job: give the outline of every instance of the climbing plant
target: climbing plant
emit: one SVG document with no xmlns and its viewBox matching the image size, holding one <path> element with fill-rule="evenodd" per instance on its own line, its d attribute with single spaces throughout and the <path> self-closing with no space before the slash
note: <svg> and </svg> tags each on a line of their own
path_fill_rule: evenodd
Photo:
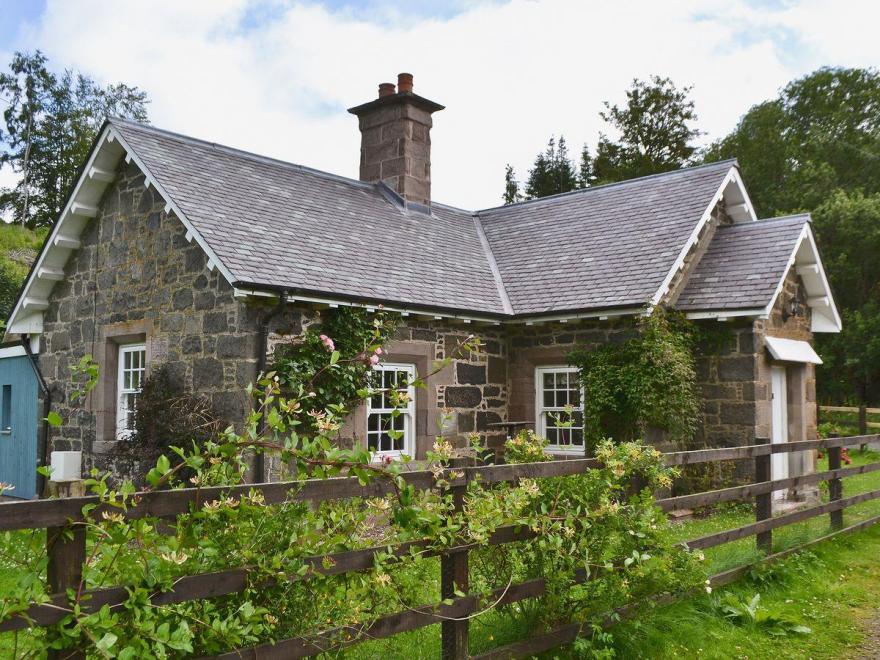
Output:
<svg viewBox="0 0 880 660">
<path fill-rule="evenodd" d="M 652 489 L 668 486 L 674 475 L 654 449 L 635 443 L 598 443 L 596 453 L 602 465 L 582 475 L 496 484 L 468 483 L 461 510 L 456 508 L 447 485 L 463 476 L 451 463 L 457 452 L 448 438 L 438 438 L 423 466 L 433 474 L 433 483 L 420 488 L 404 479 L 402 463 L 374 462 L 367 448 L 344 449 L 333 441 L 348 408 L 337 400 L 317 409 L 314 384 L 324 382 L 325 397 L 349 394 L 348 372 L 352 364 L 367 365 L 382 358 L 373 339 L 342 357 L 342 341 L 315 327 L 319 343 L 314 365 L 296 372 L 298 380 L 269 371 L 250 390 L 254 405 L 241 429 L 227 428 L 203 444 L 172 448 L 147 474 L 148 490 L 240 485 L 253 452 L 273 452 L 294 469 L 287 501 L 269 505 L 257 489 L 238 495 L 207 496 L 175 519 L 127 518 L 122 513 L 140 499 L 130 481 L 112 488 L 106 475 L 94 472 L 86 485 L 110 510 L 89 505 L 83 509 L 88 555 L 81 584 L 68 592 L 63 621 L 28 635 L 28 650 L 84 650 L 96 656 L 126 658 L 207 655 L 347 625 L 345 636 L 367 635 L 369 623 L 384 615 L 419 606 L 438 597 L 436 551 L 465 543 L 475 548 L 471 592 L 481 600 L 479 615 L 520 616 L 528 609 L 536 615 L 522 625 L 540 629 L 565 621 L 600 622 L 612 608 L 657 592 L 685 591 L 703 583 L 698 558 L 673 542 L 665 517 L 653 504 Z M 9 554 L 20 568 L 16 585 L 0 594 L 0 619 L 25 610 L 32 601 L 45 602 L 45 535 L 35 533 L 18 539 L 26 551 Z M 219 598 L 164 604 L 150 600 L 153 594 L 170 590 L 182 576 L 231 568 L 247 571 L 246 589 Z M 366 485 L 380 480 L 390 486 L 387 496 L 324 501 L 311 505 L 295 497 L 304 480 L 353 475 Z M 383 547 L 415 539 L 428 541 L 422 551 L 377 553 L 372 569 L 337 576 L 317 570 L 308 557 L 368 547 Z M 548 593 L 533 605 L 501 607 L 491 591 L 537 576 L 546 579 Z M 527 432 L 507 444 L 511 461 L 544 461 L 546 440 Z M 84 609 L 88 590 L 113 584 L 126 585 L 127 601 L 119 608 Z M 535 540 L 498 546 L 490 544 L 491 534 L 508 524 L 537 533 Z M 469 337 L 411 385 L 419 388 L 460 353 L 478 350 L 477 342 Z M 636 493 L 632 485 L 637 475 L 646 488 Z M 358 387 L 354 397 L 363 400 L 370 392 Z M 384 329 L 375 326 L 368 334 L 378 339 Z M 342 373 L 344 384 L 333 382 Z"/>
<path fill-rule="evenodd" d="M 584 401 L 585 434 L 593 444 L 606 437 L 621 441 L 643 438 L 652 429 L 664 431 L 670 440 L 683 444 L 691 439 L 697 428 L 699 409 L 694 353 L 695 332 L 691 324 L 681 315 L 661 307 L 654 307 L 638 320 L 635 335 L 621 344 L 609 343 L 593 349 L 578 348 L 569 355 L 570 363 L 578 367 L 582 386 L 588 394 Z"/>
<path fill-rule="evenodd" d="M 399 314 L 378 310 L 373 313 L 354 307 L 341 307 L 324 311 L 320 321 L 309 326 L 294 340 L 277 346 L 274 358 L 274 370 L 284 393 L 309 395 L 311 409 L 321 410 L 330 405 L 344 404 L 358 400 L 358 391 L 368 385 L 368 375 L 372 365 L 377 364 L 383 353 L 383 347 L 394 334 L 399 324 Z"/>
</svg>

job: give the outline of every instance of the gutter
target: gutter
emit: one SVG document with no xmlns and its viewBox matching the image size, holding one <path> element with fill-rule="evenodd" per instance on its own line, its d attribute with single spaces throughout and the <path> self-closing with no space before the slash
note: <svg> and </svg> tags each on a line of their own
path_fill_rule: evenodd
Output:
<svg viewBox="0 0 880 660">
<path fill-rule="evenodd" d="M 278 304 L 262 318 L 259 328 L 257 366 L 257 378 L 267 369 L 267 358 L 269 327 L 270 322 L 284 310 L 288 296 L 288 290 L 282 290 L 278 298 Z M 265 455 L 262 451 L 254 455 L 254 467 L 255 483 L 264 483 L 266 479 Z M 266 415 L 264 411 L 259 428 L 261 434 L 266 429 Z"/>
<path fill-rule="evenodd" d="M 43 396 L 43 416 L 38 443 L 38 459 L 41 467 L 48 465 L 48 450 L 49 424 L 47 419 L 51 411 L 52 399 L 51 391 L 47 385 L 39 368 L 37 358 L 32 351 L 28 335 L 21 334 L 21 343 L 30 362 L 38 382 L 40 390 Z M 37 493 L 42 496 L 45 492 L 46 486 L 46 477 L 38 472 L 37 477 Z"/>
</svg>

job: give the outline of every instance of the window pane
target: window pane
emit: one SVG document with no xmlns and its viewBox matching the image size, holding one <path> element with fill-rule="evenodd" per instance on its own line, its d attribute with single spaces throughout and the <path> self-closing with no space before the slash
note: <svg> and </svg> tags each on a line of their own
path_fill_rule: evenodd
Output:
<svg viewBox="0 0 880 660">
<path fill-rule="evenodd" d="M 552 389 L 554 386 L 554 376 L 553 372 L 545 372 L 543 378 L 543 385 L 545 389 Z"/>
<path fill-rule="evenodd" d="M 569 374 L 566 372 L 558 372 L 556 375 L 557 387 L 564 388 L 568 386 L 569 380 Z"/>
<path fill-rule="evenodd" d="M 550 408 L 554 406 L 554 391 L 545 391 L 543 396 L 544 402 L 544 407 Z"/>
</svg>

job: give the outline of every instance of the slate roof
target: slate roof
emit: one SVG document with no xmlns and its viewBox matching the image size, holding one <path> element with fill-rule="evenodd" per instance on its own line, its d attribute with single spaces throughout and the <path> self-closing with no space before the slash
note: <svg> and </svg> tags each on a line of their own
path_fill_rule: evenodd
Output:
<svg viewBox="0 0 880 660">
<path fill-rule="evenodd" d="M 638 306 L 647 303 L 660 287 L 732 166 L 734 161 L 725 161 L 704 166 L 691 168 L 478 212 L 515 313 L 536 313 L 592 308 Z"/>
<path fill-rule="evenodd" d="M 803 214 L 767 220 L 722 226 L 718 228 L 706 252 L 685 285 L 676 306 L 680 309 L 689 311 L 706 310 L 764 308 L 770 301 L 783 276 L 805 224 L 809 222 L 809 215 Z"/>
<path fill-rule="evenodd" d="M 498 316 L 532 314 L 646 305 L 660 287 L 735 161 L 726 161 L 472 213 L 434 202 L 431 215 L 405 209 L 381 185 L 353 180 L 113 118 L 113 126 L 241 286 L 286 288 L 296 292 Z"/>
<path fill-rule="evenodd" d="M 498 288 L 471 214 L 436 205 L 431 216 L 402 210 L 384 195 L 378 186 L 328 174 L 120 120 L 110 121 L 240 284 L 295 288 L 302 291 L 354 297 L 361 299 L 504 314 Z"/>
</svg>

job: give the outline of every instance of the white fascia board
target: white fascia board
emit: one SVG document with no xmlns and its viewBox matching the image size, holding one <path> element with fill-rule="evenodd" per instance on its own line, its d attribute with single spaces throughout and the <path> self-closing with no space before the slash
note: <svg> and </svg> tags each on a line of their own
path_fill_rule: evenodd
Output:
<svg viewBox="0 0 880 660">
<path fill-rule="evenodd" d="M 42 314 L 37 322 L 29 314 L 27 319 L 23 318 L 23 304 L 48 256 L 55 247 L 55 240 L 61 233 L 66 224 L 70 222 L 69 218 L 73 216 L 72 209 L 80 193 L 85 185 L 95 185 L 95 181 L 88 176 L 103 148 L 110 133 L 109 124 L 104 130 L 86 165 L 83 169 L 83 173 L 77 181 L 60 216 L 47 240 L 46 248 L 42 250 L 37 262 L 31 271 L 21 294 L 9 318 L 7 332 L 11 334 L 20 334 L 36 332 L 42 332 Z"/>
<path fill-rule="evenodd" d="M 373 312 L 380 308 L 384 311 L 399 313 L 405 316 L 420 316 L 441 319 L 459 320 L 465 322 L 474 322 L 494 324 L 498 324 L 500 319 L 496 318 L 454 313 L 446 313 L 414 307 L 404 307 L 373 303 L 363 303 L 326 297 L 303 295 L 288 295 L 287 302 L 293 303 L 300 302 L 323 304 L 333 307 L 338 306 L 362 308 Z M 259 297 L 277 299 L 279 294 L 264 290 L 235 288 L 233 297 L 240 298 Z"/>
<path fill-rule="evenodd" d="M 805 225 L 805 240 L 809 241 L 810 246 L 818 269 L 818 276 L 820 280 L 823 291 L 815 297 L 827 298 L 827 307 L 831 313 L 829 319 L 832 323 L 834 329 L 828 329 L 823 326 L 826 324 L 816 323 L 816 315 L 815 311 L 813 315 L 814 322 L 812 330 L 815 332 L 840 332 L 842 329 L 842 320 L 837 309 L 825 271 L 822 263 L 821 258 L 811 227 L 810 222 Z"/>
<path fill-rule="evenodd" d="M 126 152 L 126 157 L 134 161 L 145 177 L 145 181 L 152 185 L 162 197 L 166 203 L 166 208 L 170 207 L 183 224 L 187 230 L 209 258 L 209 262 L 213 262 L 230 285 L 234 283 L 236 279 L 211 248 L 203 237 L 195 228 L 169 194 L 156 180 L 140 158 L 129 146 L 119 132 L 110 126 L 110 133 Z"/>
<path fill-rule="evenodd" d="M 724 320 L 735 317 L 752 317 L 756 318 L 764 316 L 766 310 L 759 308 L 755 309 L 718 310 L 692 312 L 686 313 L 686 318 L 693 320 L 712 319 Z"/>
<path fill-rule="evenodd" d="M 764 310 L 764 315 L 769 316 L 779 297 L 783 288 L 785 280 L 791 268 L 797 268 L 797 257 L 801 247 L 805 242 L 810 248 L 812 263 L 805 265 L 810 266 L 816 265 L 816 269 L 804 269 L 799 275 L 806 282 L 806 278 L 810 276 L 809 271 L 813 271 L 820 284 L 820 292 L 808 292 L 808 298 L 820 298 L 827 299 L 827 303 L 813 308 L 813 315 L 811 327 L 812 332 L 837 333 L 842 330 L 842 321 L 837 310 L 815 240 L 808 220 L 804 225 L 791 254 L 779 282 L 769 303 Z"/>
<path fill-rule="evenodd" d="M 565 322 L 581 319 L 605 319 L 618 317 L 643 315 L 647 313 L 645 307 L 637 307 L 614 310 L 566 314 L 557 316 L 511 318 L 496 318 L 467 314 L 441 312 L 414 307 L 404 307 L 373 303 L 363 303 L 332 298 L 296 294 L 288 296 L 287 301 L 291 303 L 300 302 L 324 304 L 334 307 L 339 306 L 363 308 L 373 312 L 380 308 L 384 311 L 399 313 L 405 316 L 416 316 L 437 320 L 445 319 L 462 321 L 466 323 L 473 322 L 497 325 L 504 324 L 515 324 L 536 325 L 553 322 Z M 279 295 L 270 291 L 255 289 L 235 288 L 233 297 L 240 298 L 258 297 L 277 299 Z"/>
<path fill-rule="evenodd" d="M 587 312 L 573 313 L 548 316 L 539 316 L 510 319 L 505 323 L 515 324 L 536 325 L 544 323 L 560 322 L 562 323 L 584 319 L 590 319 L 607 320 L 611 318 L 617 318 L 625 316 L 635 316 L 646 315 L 651 312 L 643 306 L 638 307 L 624 308 L 613 310 L 603 310 Z"/>
<path fill-rule="evenodd" d="M 657 291 L 652 297 L 650 303 L 651 307 L 658 305 L 666 293 L 674 278 L 684 267 L 687 256 L 699 239 L 703 229 L 710 218 L 713 210 L 724 195 L 728 185 L 735 185 L 748 205 L 749 218 L 753 221 L 757 219 L 745 188 L 735 166 L 731 165 L 730 169 L 685 244 L 676 260 Z"/>
</svg>

